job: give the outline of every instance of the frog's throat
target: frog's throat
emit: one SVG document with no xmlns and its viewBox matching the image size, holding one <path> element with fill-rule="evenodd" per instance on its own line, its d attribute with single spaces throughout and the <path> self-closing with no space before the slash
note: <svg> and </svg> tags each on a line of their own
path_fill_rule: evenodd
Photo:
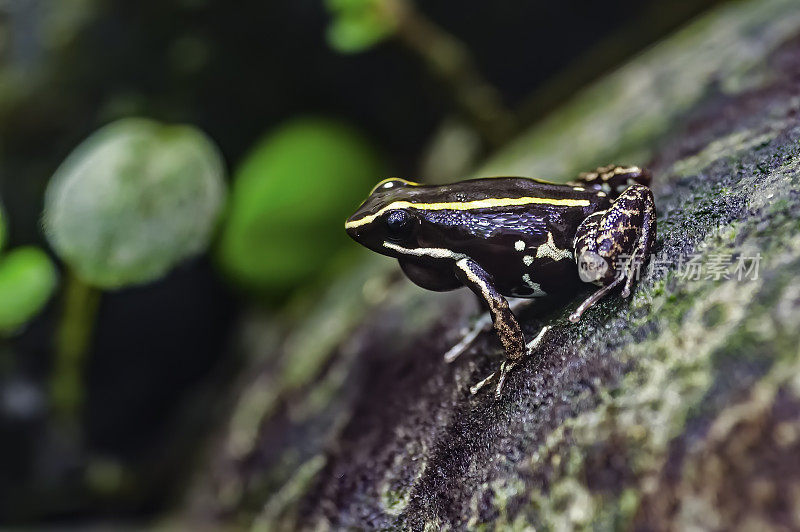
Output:
<svg viewBox="0 0 800 532">
<path fill-rule="evenodd" d="M 521 197 L 517 198 L 490 198 L 479 200 L 460 202 L 423 203 L 414 203 L 407 201 L 396 201 L 382 208 L 373 214 L 367 215 L 359 219 L 346 222 L 345 228 L 350 229 L 359 227 L 370 223 L 389 210 L 409 208 L 419 210 L 454 210 L 459 211 L 536 204 L 570 207 L 585 207 L 590 205 L 590 201 L 586 199 L 560 199 L 536 197 Z"/>
</svg>

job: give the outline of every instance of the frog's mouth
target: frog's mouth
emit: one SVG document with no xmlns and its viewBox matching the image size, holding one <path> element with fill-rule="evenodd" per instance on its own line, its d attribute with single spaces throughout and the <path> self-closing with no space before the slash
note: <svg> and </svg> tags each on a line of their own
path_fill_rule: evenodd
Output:
<svg viewBox="0 0 800 532">
<path fill-rule="evenodd" d="M 345 224 L 345 231 L 349 237 L 359 244 L 375 252 L 386 255 L 391 254 L 383 246 L 383 240 L 379 235 L 375 235 L 371 230 L 372 224 L 365 224 L 351 223 L 351 221 L 357 222 L 364 217 L 363 215 L 354 216 L 349 218 Z"/>
<path fill-rule="evenodd" d="M 345 223 L 345 232 L 354 240 L 362 245 L 366 245 L 365 239 L 367 234 L 368 224 L 359 223 L 364 219 L 364 215 L 352 215 Z"/>
</svg>

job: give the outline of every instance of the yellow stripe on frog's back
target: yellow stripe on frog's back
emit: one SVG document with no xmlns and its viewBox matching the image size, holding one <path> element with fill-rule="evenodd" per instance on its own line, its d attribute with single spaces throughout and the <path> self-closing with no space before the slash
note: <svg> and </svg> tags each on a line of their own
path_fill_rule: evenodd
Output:
<svg viewBox="0 0 800 532">
<path fill-rule="evenodd" d="M 517 198 L 490 198 L 461 202 L 415 203 L 404 201 L 396 201 L 382 208 L 374 214 L 367 215 L 357 220 L 346 222 L 345 226 L 347 229 L 354 228 L 370 223 L 387 211 L 391 210 L 409 208 L 420 210 L 454 210 L 459 211 L 489 208 L 538 204 L 569 207 L 585 207 L 590 205 L 590 201 L 586 199 L 560 199 L 537 197 L 521 197 Z"/>
</svg>

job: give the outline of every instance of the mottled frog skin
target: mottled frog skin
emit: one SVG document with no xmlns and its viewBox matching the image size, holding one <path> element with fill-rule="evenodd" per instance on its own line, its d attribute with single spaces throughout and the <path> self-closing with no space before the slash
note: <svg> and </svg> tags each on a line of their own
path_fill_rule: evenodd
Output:
<svg viewBox="0 0 800 532">
<path fill-rule="evenodd" d="M 473 179 L 445 185 L 423 185 L 396 178 L 381 181 L 358 209 L 345 223 L 346 230 L 353 239 L 376 252 L 396 258 L 408 278 L 425 289 L 441 291 L 467 286 L 480 298 L 488 309 L 507 356 L 499 374 L 498 395 L 506 374 L 533 346 L 527 344 L 505 297 L 530 298 L 565 295 L 575 290 L 588 276 L 579 274 L 579 267 L 594 266 L 589 281 L 603 287 L 580 305 L 570 319 L 577 322 L 583 312 L 612 289 L 624 281 L 623 296 L 628 296 L 634 278 L 633 263 L 647 260 L 656 231 L 655 210 L 648 171 L 635 167 L 608 166 L 581 175 L 569 184 L 555 184 L 525 177 L 500 177 Z"/>
</svg>

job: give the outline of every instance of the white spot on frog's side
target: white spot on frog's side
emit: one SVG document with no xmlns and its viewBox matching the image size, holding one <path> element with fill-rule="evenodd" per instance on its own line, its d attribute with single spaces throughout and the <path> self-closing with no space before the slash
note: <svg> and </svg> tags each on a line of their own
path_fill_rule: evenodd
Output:
<svg viewBox="0 0 800 532">
<path fill-rule="evenodd" d="M 519 240 L 515 242 L 515 249 L 520 252 L 524 251 L 526 246 L 525 245 L 524 241 L 520 240 Z"/>
<path fill-rule="evenodd" d="M 533 291 L 530 297 L 543 297 L 547 295 L 541 288 L 540 284 L 533 282 L 529 274 L 525 273 L 522 277 L 522 279 Z"/>
<path fill-rule="evenodd" d="M 531 266 L 534 260 L 534 257 L 530 255 L 525 255 L 523 258 L 523 263 L 527 266 Z"/>
<path fill-rule="evenodd" d="M 548 234 L 548 240 L 537 248 L 536 257 L 538 258 L 545 257 L 553 259 L 555 262 L 563 259 L 568 259 L 572 257 L 572 252 L 568 250 L 558 248 L 555 244 L 552 232 Z"/>
</svg>

